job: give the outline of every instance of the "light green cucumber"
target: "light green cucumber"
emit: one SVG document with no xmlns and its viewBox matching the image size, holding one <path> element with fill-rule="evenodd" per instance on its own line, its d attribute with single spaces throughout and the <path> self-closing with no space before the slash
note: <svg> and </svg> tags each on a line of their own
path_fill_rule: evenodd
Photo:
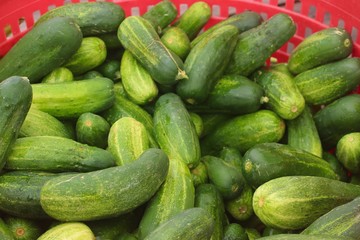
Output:
<svg viewBox="0 0 360 240">
<path fill-rule="evenodd" d="M 65 67 L 58 67 L 52 71 L 43 78 L 41 82 L 46 83 L 55 83 L 73 81 L 74 79 L 73 73 L 67 68 Z"/>
<path fill-rule="evenodd" d="M 190 41 L 188 37 L 184 31 L 180 28 L 172 26 L 167 29 L 161 37 L 161 40 L 166 47 L 177 55 L 183 60 L 185 60 L 187 56 L 191 49 Z"/>
<path fill-rule="evenodd" d="M 62 240 L 66 239 L 69 240 L 91 240 L 95 239 L 95 237 L 93 233 L 89 227 L 83 223 L 81 222 L 69 222 L 67 223 L 61 223 L 49 229 L 38 238 L 38 240 Z"/>
<path fill-rule="evenodd" d="M 344 166 L 344 167 L 352 173 L 356 174 L 360 173 L 360 132 L 354 132 L 344 135 L 338 142 L 336 148 L 336 156 L 340 163 L 341 162 Z"/>
</svg>

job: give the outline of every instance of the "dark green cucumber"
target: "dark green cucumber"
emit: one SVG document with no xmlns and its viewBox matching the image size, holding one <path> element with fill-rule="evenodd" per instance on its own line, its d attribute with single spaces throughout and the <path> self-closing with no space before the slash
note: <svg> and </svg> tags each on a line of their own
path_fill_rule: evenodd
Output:
<svg viewBox="0 0 360 240">
<path fill-rule="evenodd" d="M 235 219 L 241 221 L 245 221 L 251 217 L 254 213 L 252 204 L 253 192 L 254 192 L 250 185 L 246 183 L 240 195 L 237 197 L 233 199 L 225 201 L 225 208 L 230 215 Z"/>
<path fill-rule="evenodd" d="M 10 172 L 4 173 L 0 176 L 0 210 L 5 213 L 9 214 L 13 216 L 22 217 L 32 219 L 49 219 L 50 217 L 45 213 L 40 204 L 40 191 L 43 185 L 49 180 L 53 178 L 57 177 L 57 175 L 53 173 L 38 172 L 24 171 L 14 171 Z"/>
<path fill-rule="evenodd" d="M 122 46 L 117 36 L 116 30 L 115 32 L 111 32 L 97 35 L 96 36 L 105 42 L 106 48 L 108 50 L 122 50 Z"/>
<path fill-rule="evenodd" d="M 316 32 L 312 34 L 306 38 L 294 49 L 290 55 L 288 62 L 288 67 L 290 71 L 294 74 L 298 74 L 318 66 L 331 62 L 345 58 L 352 52 L 353 46 L 351 35 L 345 30 L 337 27 L 331 27 Z"/>
<path fill-rule="evenodd" d="M 202 119 L 203 123 L 203 131 L 201 136 L 199 137 L 202 138 L 204 137 L 214 130 L 220 125 L 226 121 L 231 118 L 231 115 L 226 114 L 202 113 L 200 115 Z"/>
<path fill-rule="evenodd" d="M 178 11 L 176 7 L 172 1 L 167 0 L 163 0 L 153 6 L 142 15 L 142 17 L 151 23 L 151 24 L 154 28 L 158 34 L 161 34 L 164 28 L 165 28 L 169 25 L 174 21 L 178 14 Z"/>
<path fill-rule="evenodd" d="M 250 148 L 259 143 L 272 142 L 278 142 L 283 136 L 285 132 L 285 121 L 272 111 L 268 110 L 258 110 L 256 112 L 238 116 L 232 118 L 223 123 L 202 139 L 201 144 L 202 155 L 215 153 L 223 148 L 224 146 L 236 148 L 243 154 Z"/>
<path fill-rule="evenodd" d="M 97 78 L 101 78 L 103 77 L 102 73 L 98 72 L 100 71 L 95 70 L 91 70 L 87 72 L 82 75 L 76 77 L 75 76 L 76 80 L 89 79 Z"/>
<path fill-rule="evenodd" d="M 328 162 L 334 171 L 338 176 L 340 181 L 347 182 L 351 181 L 350 180 L 350 176 L 349 176 L 347 171 L 344 167 L 339 161 L 335 155 L 329 152 L 325 151 L 322 154 L 322 158 Z"/>
<path fill-rule="evenodd" d="M 115 217 L 130 211 L 148 201 L 155 193 L 164 181 L 168 171 L 168 158 L 162 150 L 158 149 L 148 149 L 135 161 L 124 166 L 118 166 L 101 170 L 84 173 L 74 174 L 70 176 L 60 176 L 49 181 L 42 187 L 40 197 L 40 203 L 45 212 L 55 219 L 62 221 L 81 221 L 101 219 Z"/>
<path fill-rule="evenodd" d="M 143 18 L 138 16 L 129 16 L 120 25 L 118 31 L 118 37 L 124 48 L 129 50 L 145 69 L 149 72 L 153 79 L 159 83 L 169 85 L 175 84 L 179 80 L 187 77 L 184 69 L 182 60 L 176 55 L 169 51 L 161 41 L 159 36 L 149 22 Z"/>
<path fill-rule="evenodd" d="M 233 199 L 240 195 L 242 191 L 245 184 L 245 181 L 240 171 L 234 166 L 217 157 L 208 155 L 209 156 L 204 156 L 200 159 L 206 166 L 208 174 L 209 182 L 213 184 L 218 190 L 224 199 L 228 200 Z"/>
<path fill-rule="evenodd" d="M 319 110 L 314 116 L 314 120 L 324 149 L 329 149 L 335 147 L 337 143 L 343 135 L 353 132 L 357 132 L 360 131 L 360 94 L 352 94 L 340 98 L 332 103 Z"/>
<path fill-rule="evenodd" d="M 201 116 L 198 114 L 193 112 L 189 112 L 190 116 L 195 128 L 196 132 L 199 138 L 203 133 L 203 122 Z"/>
<path fill-rule="evenodd" d="M 108 136 L 108 149 L 112 154 L 114 156 L 116 165 L 122 166 L 130 163 L 138 159 L 141 154 L 150 147 L 148 134 L 146 129 L 142 123 L 133 118 L 129 117 L 122 117 L 113 124 L 110 129 Z"/>
<path fill-rule="evenodd" d="M 244 160 L 242 166 L 242 172 L 248 184 L 255 188 L 270 180 L 284 176 L 315 176 L 324 177 L 332 179 L 338 179 L 338 175 L 333 170 L 328 162 L 304 150 L 287 145 L 278 143 L 264 143 L 262 144 L 258 144 L 247 151 L 244 155 Z"/>
<path fill-rule="evenodd" d="M 41 82 L 44 83 L 55 83 L 73 81 L 74 79 L 73 73 L 67 68 L 65 67 L 59 67 L 57 68 L 56 68 L 44 77 Z"/>
<path fill-rule="evenodd" d="M 223 240 L 248 240 L 248 238 L 244 228 L 239 224 L 237 223 L 231 223 L 224 227 L 224 236 Z"/>
<path fill-rule="evenodd" d="M 321 216 L 337 206 L 347 203 L 360 196 L 360 186 L 331 179 L 314 176 L 287 176 L 271 180 L 265 183 L 256 189 L 253 198 L 253 205 L 255 213 L 265 225 L 272 227 L 287 230 L 297 230 L 305 228 Z"/>
<path fill-rule="evenodd" d="M 300 115 L 296 118 L 291 120 L 286 121 L 287 129 L 287 137 L 288 145 L 294 147 L 299 148 L 315 155 L 321 158 L 322 156 L 322 147 L 320 138 L 313 117 L 310 107 L 306 105 L 304 109 Z"/>
<path fill-rule="evenodd" d="M 0 239 L 5 240 L 15 240 L 14 237 L 13 233 L 12 233 L 7 225 L 3 220 L 4 219 L 0 218 Z"/>
<path fill-rule="evenodd" d="M 185 60 L 191 49 L 190 41 L 188 37 L 184 31 L 180 28 L 172 26 L 167 29 L 166 30 L 163 35 L 162 34 L 161 40 L 166 47 L 177 55 L 183 60 Z"/>
<path fill-rule="evenodd" d="M 13 76 L 0 83 L 0 113 L 1 111 L 0 120 L 0 170 L 4 167 L 7 156 L 19 134 L 22 125 L 30 108 L 32 100 L 32 89 L 28 79 L 24 77 Z"/>
<path fill-rule="evenodd" d="M 126 49 L 121 60 L 120 70 L 122 83 L 129 99 L 135 103 L 139 105 L 143 105 L 152 102 L 158 95 L 158 88 L 154 81 L 147 70 L 142 67 L 139 61 L 135 59 L 135 58 L 131 52 Z"/>
<path fill-rule="evenodd" d="M 210 5 L 207 3 L 203 1 L 197 1 L 190 5 L 188 9 L 173 23 L 173 26 L 175 26 L 183 30 L 187 35 L 190 40 L 193 40 L 208 21 L 210 19 L 212 11 Z"/>
<path fill-rule="evenodd" d="M 48 113 L 55 117 L 64 118 L 70 118 L 79 117 L 82 113 L 89 112 L 97 113 L 110 107 L 114 103 L 113 81 L 107 78 L 93 78 L 95 79 L 90 79 L 54 84 L 48 84 L 44 83 L 32 84 L 33 96 L 32 105 L 40 110 Z"/>
<path fill-rule="evenodd" d="M 194 186 L 195 187 L 199 186 L 197 185 L 208 183 L 208 175 L 206 167 L 204 163 L 200 161 L 198 165 L 195 168 L 191 169 L 191 173 Z"/>
<path fill-rule="evenodd" d="M 209 35 L 192 48 L 184 63 L 184 67 L 188 78 L 181 81 L 177 84 L 176 89 L 177 94 L 185 101 L 191 104 L 195 104 L 204 102 L 208 96 L 209 93 L 215 82 L 223 73 L 225 69 L 236 44 L 239 32 L 237 28 L 231 25 L 226 25 L 216 30 Z"/>
<path fill-rule="evenodd" d="M 80 3 L 72 4 L 67 4 L 63 6 L 55 8 L 42 15 L 38 21 L 36 25 L 45 21 L 51 18 L 58 16 L 66 16 L 74 19 L 76 23 L 80 26 L 82 33 L 86 36 L 95 35 L 104 33 L 115 32 L 120 24 L 125 18 L 125 13 L 122 7 L 118 4 L 110 2 L 84 2 Z"/>
<path fill-rule="evenodd" d="M 121 79 L 120 66 L 121 63 L 120 60 L 114 59 L 105 59 L 105 60 L 101 65 L 96 68 L 96 70 L 100 72 L 103 76 L 108 78 L 114 81 L 114 82 L 118 82 Z"/>
<path fill-rule="evenodd" d="M 79 48 L 82 40 L 82 34 L 78 26 L 73 19 L 62 17 L 56 17 L 40 24 L 33 28 L 11 48 L 11 49 L 0 61 L 0 82 L 12 76 L 24 76 L 28 77 L 31 83 L 40 82 L 42 78 L 56 68 L 57 68 L 64 64 Z"/>
<path fill-rule="evenodd" d="M 219 153 L 219 157 L 225 161 L 238 168 L 241 170 L 241 166 L 242 162 L 243 161 L 242 156 L 239 150 L 235 148 L 231 147 L 223 147 Z"/>
<path fill-rule="evenodd" d="M 101 116 L 97 114 L 92 113 L 84 113 L 80 115 L 76 122 L 76 138 L 78 142 L 97 147 L 102 148 L 106 148 L 107 144 L 108 136 L 110 128 L 110 124 Z"/>
<path fill-rule="evenodd" d="M 321 240 L 353 240 L 353 238 L 344 237 L 340 237 L 325 235 L 310 235 L 306 236 L 299 234 L 276 234 L 278 235 L 269 236 L 258 238 L 260 240 Z"/>
<path fill-rule="evenodd" d="M 86 239 L 95 239 L 95 237 L 93 233 L 89 227 L 85 224 L 81 222 L 63 222 L 51 228 L 50 228 L 40 236 L 37 240 L 52 240 L 71 239 L 75 240 Z"/>
<path fill-rule="evenodd" d="M 214 230 L 211 236 L 210 240 L 223 240 L 224 234 L 223 222 L 223 218 L 225 211 L 223 200 L 221 195 L 217 188 L 211 184 L 202 184 L 197 187 L 195 193 L 195 207 L 199 207 L 207 211 L 212 217 L 214 221 Z"/>
<path fill-rule="evenodd" d="M 345 95 L 356 88 L 360 83 L 360 58 L 357 58 L 348 58 L 334 62 L 329 63 L 303 72 L 297 75 L 294 79 L 297 86 L 307 103 L 311 105 L 318 105 L 327 104 Z"/>
<path fill-rule="evenodd" d="M 65 63 L 64 66 L 70 70 L 75 75 L 80 75 L 100 65 L 105 61 L 107 54 L 106 46 L 103 40 L 97 37 L 84 37 L 79 48 Z"/>
<path fill-rule="evenodd" d="M 17 139 L 14 144 L 7 158 L 5 169 L 12 170 L 40 171 L 55 172 L 88 172 L 115 166 L 114 158 L 111 153 L 103 149 L 91 146 L 77 142 L 71 139 L 52 136 L 36 136 L 32 137 L 26 137 Z"/>
<path fill-rule="evenodd" d="M 187 239 L 208 240 L 211 236 L 214 229 L 214 221 L 210 215 L 204 209 L 200 208 L 190 208 L 174 216 L 170 219 L 162 224 L 146 237 L 144 240 L 166 240 Z"/>
<path fill-rule="evenodd" d="M 8 227 L 15 237 L 15 240 L 19 240 L 36 239 L 43 233 L 43 228 L 41 224 L 38 220 L 30 219 L 19 217 L 11 216 L 7 216 L 4 220 Z"/>
<path fill-rule="evenodd" d="M 138 238 L 136 234 L 134 233 L 125 233 L 118 235 L 116 239 L 117 240 L 138 240 Z"/>
<path fill-rule="evenodd" d="M 338 160 L 342 163 L 345 168 L 351 172 L 351 173 L 356 174 L 360 173 L 360 132 L 353 132 L 347 134 L 340 138 L 340 139 L 337 144 L 336 149 L 336 156 Z"/>
<path fill-rule="evenodd" d="M 178 159 L 174 158 L 169 160 L 169 171 L 164 183 L 152 199 L 148 203 L 139 225 L 139 238 L 143 239 L 163 223 L 169 220 L 169 219 L 177 214 L 182 212 L 187 209 L 194 207 L 195 190 L 194 187 L 189 169 L 185 163 Z"/>
<path fill-rule="evenodd" d="M 154 125 L 154 132 L 158 143 L 162 150 L 167 154 L 170 159 L 177 159 L 183 161 L 190 168 L 196 167 L 200 160 L 201 153 L 199 139 L 191 119 L 189 113 L 185 107 L 183 102 L 180 97 L 173 93 L 168 93 L 160 96 L 156 103 L 153 117 Z"/>
<path fill-rule="evenodd" d="M 256 81 L 264 90 L 265 95 L 262 100 L 267 108 L 271 109 L 275 112 L 281 117 L 286 120 L 294 119 L 300 115 L 304 109 L 305 105 L 305 100 L 295 82 L 293 78 L 288 75 L 283 73 L 279 71 L 269 69 L 267 70 L 264 69 L 256 80 Z"/>
<path fill-rule="evenodd" d="M 233 74 L 239 74 L 245 76 L 247 76 L 263 65 L 268 58 L 294 35 L 296 30 L 296 25 L 289 15 L 282 13 L 278 13 L 260 24 L 260 25 L 245 32 L 240 34 L 238 41 L 226 72 Z"/>
<path fill-rule="evenodd" d="M 249 240 L 253 240 L 261 238 L 261 233 L 255 228 L 251 228 L 247 227 L 246 229 L 245 227 L 245 231 L 247 235 Z"/>
<path fill-rule="evenodd" d="M 193 47 L 203 39 L 208 37 L 213 31 L 226 25 L 232 25 L 238 28 L 240 33 L 244 32 L 261 24 L 263 20 L 260 14 L 256 12 L 250 11 L 245 11 L 231 16 L 216 24 L 212 26 L 192 40 L 191 45 Z"/>
<path fill-rule="evenodd" d="M 350 202 L 344 204 L 337 207 L 326 213 L 317 219 L 301 232 L 301 234 L 308 235 L 313 235 L 320 234 L 332 236 L 339 236 L 348 237 L 356 239 L 360 236 L 360 220 L 358 217 L 360 213 L 360 197 Z"/>
</svg>

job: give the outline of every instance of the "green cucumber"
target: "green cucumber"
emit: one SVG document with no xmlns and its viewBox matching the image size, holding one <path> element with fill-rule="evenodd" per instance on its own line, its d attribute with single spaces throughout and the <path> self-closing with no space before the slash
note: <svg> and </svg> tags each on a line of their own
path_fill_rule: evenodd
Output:
<svg viewBox="0 0 360 240">
<path fill-rule="evenodd" d="M 0 170 L 4 167 L 7 156 L 19 134 L 22 125 L 30 108 L 32 100 L 32 89 L 28 79 L 24 77 L 13 76 L 0 83 L 0 113 L 1 111 L 0 120 Z"/>
<path fill-rule="evenodd" d="M 307 103 L 311 105 L 321 105 L 330 103 L 354 90 L 360 83 L 360 58 L 352 57 L 322 65 L 312 69 L 303 72 L 297 75 L 294 79 L 297 86 Z"/>
<path fill-rule="evenodd" d="M 76 77 L 76 80 L 89 79 L 98 78 L 102 78 L 103 76 L 99 71 L 95 70 L 91 70 L 82 75 Z"/>
<path fill-rule="evenodd" d="M 93 233 L 89 227 L 83 223 L 81 222 L 69 222 L 67 223 L 61 223 L 49 229 L 38 238 L 38 240 L 61 240 L 65 239 L 78 240 L 91 240 L 95 239 L 95 237 Z"/>
<path fill-rule="evenodd" d="M 76 138 L 78 142 L 93 146 L 100 148 L 106 148 L 107 146 L 108 135 L 110 130 L 110 124 L 100 115 L 88 112 L 89 113 L 84 113 L 80 115 L 76 122 Z"/>
<path fill-rule="evenodd" d="M 200 160 L 200 155 L 201 153 L 199 140 L 194 126 L 191 120 L 191 118 L 180 97 L 173 93 L 168 93 L 160 96 L 156 102 L 154 115 L 153 116 L 155 137 L 162 150 L 167 154 L 170 159 L 177 159 L 183 161 L 190 168 L 196 167 Z"/>
<path fill-rule="evenodd" d="M 346 30 L 336 27 L 331 27 L 316 32 L 312 34 L 299 43 L 297 47 L 291 52 L 288 62 L 288 67 L 290 71 L 294 74 L 298 74 L 321 65 L 345 58 L 351 54 L 353 47 L 352 39 L 350 35 Z"/>
<path fill-rule="evenodd" d="M 236 223 L 231 223 L 224 227 L 224 236 L 223 240 L 248 240 L 248 237 L 245 231 L 245 230 L 240 224 Z"/>
<path fill-rule="evenodd" d="M 15 240 L 14 237 L 13 233 L 11 231 L 7 225 L 3 220 L 4 219 L 0 218 L 0 239 L 5 240 Z"/>
<path fill-rule="evenodd" d="M 122 82 L 125 90 L 129 99 L 135 103 L 139 105 L 143 105 L 153 101 L 158 95 L 158 90 L 157 86 L 147 70 L 142 67 L 138 60 L 137 61 L 129 50 L 125 50 L 121 60 L 120 70 Z"/>
<path fill-rule="evenodd" d="M 128 164 L 138 159 L 139 156 L 146 150 L 150 148 L 149 140 L 147 131 L 143 124 L 135 119 L 130 117 L 123 117 L 116 121 L 111 127 L 108 136 L 108 150 L 112 153 L 115 158 L 116 165 L 121 166 Z"/>
<path fill-rule="evenodd" d="M 189 112 L 191 119 L 195 127 L 196 132 L 199 138 L 202 135 L 203 131 L 203 122 L 201 116 L 198 114 L 193 112 Z"/>
<path fill-rule="evenodd" d="M 276 235 L 280 234 L 284 234 L 291 233 L 291 231 L 283 230 L 270 227 L 265 227 L 262 233 L 262 235 L 263 237 L 268 236 Z"/>
<path fill-rule="evenodd" d="M 79 48 L 82 40 L 82 34 L 78 25 L 73 21 L 75 20 L 65 17 L 57 17 L 39 24 L 33 28 L 11 48 L 11 49 L 0 61 L 0 82 L 12 76 L 24 76 L 28 77 L 31 83 L 40 82 L 42 78 L 56 68 L 57 68 L 64 64 Z"/>
<path fill-rule="evenodd" d="M 328 162 L 304 150 L 284 144 L 276 143 L 261 143 L 263 144 L 258 144 L 248 150 L 244 155 L 244 161 L 242 165 L 242 172 L 248 184 L 249 184 L 255 189 L 266 182 L 279 177 L 286 176 L 315 176 L 324 177 L 332 179 L 338 179 L 338 175 L 333 170 Z"/>
<path fill-rule="evenodd" d="M 79 117 L 82 113 L 89 112 L 97 113 L 110 107 L 114 103 L 113 81 L 107 78 L 93 78 L 95 79 L 90 79 L 54 84 L 48 84 L 42 83 L 32 84 L 33 96 L 32 105 L 40 110 L 48 113 L 55 117 L 64 118 L 70 118 Z"/>
<path fill-rule="evenodd" d="M 344 204 L 334 208 L 317 219 L 301 232 L 301 234 L 308 235 L 313 235 L 320 234 L 332 236 L 337 236 L 350 237 L 356 240 L 360 235 L 360 219 L 357 217 L 360 213 L 360 197 L 350 202 Z"/>
<path fill-rule="evenodd" d="M 225 211 L 223 200 L 221 195 L 217 188 L 211 184 L 202 184 L 197 187 L 195 193 L 195 207 L 199 207 L 207 211 L 212 217 L 214 221 L 214 230 L 211 236 L 210 240 L 223 240 L 224 234 L 223 222 L 223 218 Z"/>
<path fill-rule="evenodd" d="M 153 148 L 147 150 L 135 161 L 124 166 L 118 166 L 96 171 L 85 173 L 72 174 L 71 176 L 60 176 L 46 182 L 41 189 L 40 198 L 41 205 L 45 212 L 55 219 L 62 221 L 81 221 L 101 219 L 115 217 L 130 211 L 143 204 L 151 198 L 159 188 L 164 181 L 168 171 L 168 158 L 162 150 Z"/>
<path fill-rule="evenodd" d="M 244 76 L 248 76 L 258 68 L 262 66 L 268 58 L 291 38 L 295 34 L 296 26 L 292 18 L 288 15 L 284 13 L 278 13 L 260 24 L 260 25 L 240 34 L 238 41 L 226 72 L 232 74 L 239 74 Z"/>
<path fill-rule="evenodd" d="M 191 169 L 191 173 L 194 186 L 195 187 L 199 186 L 197 185 L 208 183 L 208 175 L 206 167 L 204 163 L 200 161 L 198 165 L 195 168 Z"/>
<path fill-rule="evenodd" d="M 216 80 L 222 75 L 233 51 L 238 37 L 239 32 L 237 28 L 231 25 L 226 25 L 214 31 L 195 46 L 191 49 L 184 63 L 184 67 L 188 78 L 179 82 L 176 87 L 176 93 L 185 101 L 191 104 L 201 103 L 205 101 Z"/>
<path fill-rule="evenodd" d="M 259 231 L 255 228 L 245 228 L 245 231 L 247 235 L 249 240 L 253 240 L 261 238 L 261 235 Z"/>
<path fill-rule="evenodd" d="M 118 37 L 125 49 L 129 50 L 140 63 L 150 74 L 155 81 L 162 84 L 171 85 L 177 83 L 179 79 L 187 78 L 186 74 L 183 68 L 183 62 L 178 56 L 169 51 L 161 41 L 159 36 L 149 22 L 143 18 L 138 16 L 129 16 L 120 25 L 118 31 Z"/>
<path fill-rule="evenodd" d="M 322 155 L 322 158 L 328 162 L 334 171 L 338 176 L 340 181 L 349 182 L 350 180 L 350 178 L 347 171 L 344 167 L 339 161 L 335 155 L 329 152 L 325 151 L 324 151 Z"/>
<path fill-rule="evenodd" d="M 223 147 L 223 149 L 221 149 L 219 153 L 219 157 L 225 161 L 241 170 L 241 165 L 243 160 L 240 152 L 238 149 L 231 147 Z"/>
<path fill-rule="evenodd" d="M 74 79 L 73 73 L 67 68 L 65 67 L 59 67 L 57 68 L 56 68 L 44 77 L 41 82 L 44 83 L 55 83 L 73 81 Z"/>
<path fill-rule="evenodd" d="M 97 35 L 96 36 L 105 42 L 106 48 L 106 49 L 111 51 L 112 50 L 122 50 L 122 46 L 117 36 L 116 30 L 115 32 L 111 32 Z"/>
<path fill-rule="evenodd" d="M 12 170 L 40 171 L 55 172 L 88 172 L 115 166 L 114 158 L 111 153 L 103 149 L 91 146 L 77 142 L 71 139 L 52 136 L 35 136 L 33 137 L 26 137 L 17 139 L 14 144 L 9 154 L 6 162 L 5 169 Z"/>
<path fill-rule="evenodd" d="M 285 121 L 271 110 L 258 110 L 256 112 L 238 116 L 232 118 L 223 123 L 201 140 L 201 148 L 203 155 L 215 153 L 225 147 L 233 147 L 238 149 L 243 154 L 249 149 L 258 143 L 273 142 L 278 142 L 283 136 L 285 132 Z"/>
<path fill-rule="evenodd" d="M 305 107 L 301 114 L 297 118 L 290 120 L 286 121 L 287 129 L 287 137 L 288 145 L 294 147 L 307 151 L 321 158 L 323 153 L 321 141 L 313 117 L 313 115 L 309 106 L 305 105 Z"/>
<path fill-rule="evenodd" d="M 211 216 L 204 209 L 200 208 L 191 208 L 177 214 L 171 218 L 167 221 L 163 223 L 147 236 L 144 240 L 166 240 L 187 239 L 208 240 L 211 236 L 214 229 L 214 222 Z"/>
<path fill-rule="evenodd" d="M 360 173 L 360 132 L 352 132 L 341 137 L 337 144 L 336 149 L 336 156 L 340 163 L 342 163 L 345 168 L 351 172 L 351 173 L 356 174 Z"/>
<path fill-rule="evenodd" d="M 80 3 L 72 4 L 67 4 L 63 6 L 55 8 L 43 14 L 37 22 L 36 25 L 43 22 L 55 17 L 60 16 L 66 16 L 72 18 L 79 25 L 84 36 L 88 36 L 112 32 L 116 31 L 119 25 L 125 18 L 125 13 L 122 7 L 118 4 L 110 2 L 84 2 Z"/>
<path fill-rule="evenodd" d="M 194 206 L 195 191 L 190 172 L 186 164 L 180 160 L 175 158 L 169 160 L 169 169 L 168 174 L 163 184 L 153 198 L 148 203 L 139 225 L 139 238 L 143 239 L 147 236 L 159 226 L 177 214 L 182 212 L 187 209 L 195 207 Z"/>
<path fill-rule="evenodd" d="M 19 217 L 11 216 L 7 216 L 4 220 L 8 227 L 15 237 L 15 240 L 20 240 L 37 239 L 43 232 L 43 228 L 40 222 L 36 220 Z"/>
<path fill-rule="evenodd" d="M 358 124 L 360 121 L 360 94 L 353 94 L 342 97 L 321 109 L 314 115 L 314 119 L 322 144 L 323 148 L 326 150 L 335 147 L 340 138 L 346 134 L 353 132 L 360 132 L 360 125 Z"/>
<path fill-rule="evenodd" d="M 200 138 L 202 138 L 206 136 L 220 125 L 226 121 L 231 118 L 231 115 L 219 113 L 201 113 L 200 116 L 202 118 L 203 124 L 203 130 L 201 135 Z"/>
<path fill-rule="evenodd" d="M 287 176 L 274 179 L 267 182 L 256 189 L 253 198 L 253 205 L 255 213 L 265 225 L 272 227 L 287 230 L 299 230 L 307 227 L 318 218 L 332 209 L 340 205 L 347 203 L 360 196 L 360 186 L 322 177 L 314 176 Z"/>
<path fill-rule="evenodd" d="M 183 60 L 185 60 L 187 56 L 191 49 L 190 41 L 188 37 L 184 31 L 180 28 L 172 26 L 167 29 L 166 30 L 163 35 L 162 34 L 161 40 L 166 47 L 177 55 Z"/>
<path fill-rule="evenodd" d="M 321 240 L 354 240 L 353 238 L 341 237 L 332 236 L 326 235 L 310 235 L 306 236 L 299 234 L 276 234 L 278 235 L 269 236 L 258 238 L 260 240 Z"/>
<path fill-rule="evenodd" d="M 120 67 L 121 63 L 120 60 L 114 59 L 105 59 L 105 60 L 101 65 L 96 68 L 96 70 L 100 72 L 103 76 L 108 78 L 114 81 L 114 82 L 118 82 L 121 78 Z"/>
<path fill-rule="evenodd" d="M 138 240 L 138 236 L 137 238 L 136 234 L 132 233 L 124 233 L 119 235 L 118 235 L 116 239 L 117 240 Z"/>
<path fill-rule="evenodd" d="M 269 70 L 263 70 L 262 72 L 256 80 L 256 81 L 264 90 L 265 95 L 263 99 L 262 99 L 266 107 L 272 110 L 285 120 L 289 120 L 297 118 L 301 114 L 304 109 L 305 105 L 305 100 L 295 82 L 293 78 L 288 75 L 276 70 L 267 69 Z"/>
<path fill-rule="evenodd" d="M 240 195 L 237 197 L 233 199 L 225 201 L 225 208 L 228 213 L 235 219 L 241 221 L 245 221 L 251 217 L 254 213 L 252 204 L 253 192 L 254 192 L 251 186 L 247 183 L 246 183 Z"/>
</svg>

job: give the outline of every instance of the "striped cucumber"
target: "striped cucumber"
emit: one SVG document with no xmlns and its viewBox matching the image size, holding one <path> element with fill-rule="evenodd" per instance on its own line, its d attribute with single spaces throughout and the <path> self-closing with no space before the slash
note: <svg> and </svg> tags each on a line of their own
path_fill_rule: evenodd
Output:
<svg viewBox="0 0 360 240">
<path fill-rule="evenodd" d="M 336 149 L 336 156 L 340 163 L 342 163 L 346 169 L 350 171 L 351 173 L 356 174 L 360 173 L 360 132 L 352 132 L 341 137 L 337 144 Z"/>
<path fill-rule="evenodd" d="M 95 239 L 95 237 L 93 233 L 89 227 L 85 224 L 81 222 L 69 222 L 67 223 L 61 223 L 49 229 L 38 238 L 38 240 L 61 240 L 65 239 L 78 240 L 91 240 Z"/>
<path fill-rule="evenodd" d="M 41 82 L 44 83 L 55 83 L 73 81 L 74 79 L 73 73 L 67 68 L 65 67 L 58 67 L 52 71 L 43 78 Z"/>
</svg>

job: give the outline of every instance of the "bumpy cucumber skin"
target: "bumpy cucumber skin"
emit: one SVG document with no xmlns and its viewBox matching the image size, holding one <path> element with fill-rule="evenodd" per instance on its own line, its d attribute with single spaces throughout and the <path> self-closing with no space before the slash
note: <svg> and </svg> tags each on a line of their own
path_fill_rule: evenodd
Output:
<svg viewBox="0 0 360 240">
<path fill-rule="evenodd" d="M 340 163 L 341 162 L 344 166 L 344 167 L 352 173 L 356 174 L 360 172 L 360 132 L 353 132 L 343 136 L 338 142 L 336 148 L 336 156 Z"/>
<path fill-rule="evenodd" d="M 19 134 L 22 125 L 30 108 L 32 100 L 32 89 L 28 79 L 23 77 L 13 76 L 0 83 L 0 113 L 1 111 L 0 120 L 0 170 L 4 167 L 7 155 L 11 149 L 13 144 L 17 138 Z"/>
<path fill-rule="evenodd" d="M 93 233 L 89 227 L 84 223 L 80 222 L 70 222 L 68 223 L 61 223 L 49 229 L 38 238 L 38 240 L 59 240 L 63 239 L 80 240 L 88 240 L 95 239 L 95 237 Z"/>
<path fill-rule="evenodd" d="M 40 195 L 40 203 L 45 212 L 55 219 L 62 221 L 81 221 L 101 219 L 118 216 L 130 211 L 143 204 L 151 198 L 159 188 L 164 181 L 167 175 L 169 163 L 168 158 L 162 150 L 158 149 L 147 149 L 137 160 L 130 164 L 123 166 L 118 166 L 101 170 L 84 173 L 74 174 L 70 176 L 60 176 L 49 181 L 42 187 Z"/>
<path fill-rule="evenodd" d="M 82 34 L 79 27 L 72 19 L 65 17 L 56 17 L 36 26 L 14 45 L 11 49 L 0 61 L 0 82 L 12 76 L 24 76 L 28 77 L 31 83 L 40 82 L 42 78 L 56 68 L 59 67 L 67 61 L 77 50 L 80 46 L 82 39 Z"/>
</svg>

